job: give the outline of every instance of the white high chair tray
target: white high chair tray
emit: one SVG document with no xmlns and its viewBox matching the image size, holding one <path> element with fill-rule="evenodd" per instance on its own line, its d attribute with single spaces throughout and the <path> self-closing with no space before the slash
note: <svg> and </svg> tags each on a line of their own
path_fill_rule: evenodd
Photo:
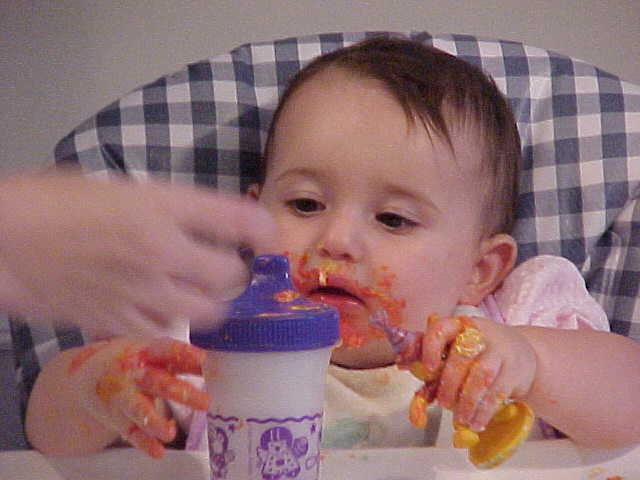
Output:
<svg viewBox="0 0 640 480">
<path fill-rule="evenodd" d="M 326 480 L 468 480 L 485 479 L 614 480 L 640 480 L 640 447 L 616 451 L 582 449 L 565 440 L 527 442 L 508 462 L 497 468 L 486 471 L 476 470 L 467 460 L 465 451 L 443 448 L 324 450 L 321 463 L 321 479 Z M 209 480 L 208 457 L 201 452 L 168 451 L 162 460 L 152 460 L 131 449 L 111 449 L 99 454 L 75 458 L 58 458 L 46 457 L 34 451 L 20 451 L 0 452 L 0 480 L 104 480 L 108 479 L 129 480 L 151 479 L 156 480 Z"/>
</svg>

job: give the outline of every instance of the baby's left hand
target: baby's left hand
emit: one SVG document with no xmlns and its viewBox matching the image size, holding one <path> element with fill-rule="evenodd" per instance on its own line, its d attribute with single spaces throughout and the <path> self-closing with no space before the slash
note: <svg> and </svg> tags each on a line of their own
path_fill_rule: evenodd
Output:
<svg viewBox="0 0 640 480">
<path fill-rule="evenodd" d="M 440 318 L 433 317 L 430 321 L 422 342 L 422 362 L 427 373 L 436 376 L 437 388 L 436 398 L 441 407 L 452 410 L 454 414 L 454 420 L 476 431 L 483 430 L 499 406 L 507 399 L 518 399 L 524 397 L 529 391 L 535 377 L 537 362 L 535 352 L 526 337 L 515 327 L 499 324 L 487 319 L 479 317 L 466 318 L 462 317 Z M 455 340 L 468 340 L 458 347 Z"/>
</svg>

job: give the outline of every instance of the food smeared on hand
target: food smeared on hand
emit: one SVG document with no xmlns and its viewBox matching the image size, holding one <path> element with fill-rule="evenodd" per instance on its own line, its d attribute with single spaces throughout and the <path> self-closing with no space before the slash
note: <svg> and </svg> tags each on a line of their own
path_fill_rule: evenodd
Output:
<svg viewBox="0 0 640 480">
<path fill-rule="evenodd" d="M 497 466 L 509 458 L 527 437 L 533 424 L 534 415 L 527 403 L 505 401 L 482 432 L 476 432 L 460 422 L 454 421 L 454 430 L 453 445 L 457 448 L 467 448 L 469 452 L 469 459 L 477 468 L 488 469 Z M 424 428 L 428 421 L 427 406 L 436 399 L 441 370 L 428 371 L 422 362 L 422 333 L 409 331 L 390 323 L 384 311 L 378 311 L 370 319 L 370 324 L 383 331 L 397 356 L 395 361 L 400 368 L 407 369 L 417 378 L 426 382 L 414 395 L 410 403 L 409 418 L 412 424 L 418 428 Z M 449 351 L 453 351 L 466 358 L 476 358 L 483 352 L 486 346 L 480 332 L 468 317 L 457 317 L 459 328 L 454 341 L 449 347 Z M 437 317 L 432 315 L 427 320 L 427 325 L 433 323 Z"/>
<path fill-rule="evenodd" d="M 72 358 L 67 373 L 77 378 L 79 385 L 84 385 L 82 404 L 86 410 L 103 425 L 119 433 L 122 438 L 154 458 L 161 458 L 165 452 L 163 444 L 172 441 L 176 434 L 175 420 L 167 418 L 161 411 L 163 401 L 170 400 L 198 410 L 207 410 L 209 402 L 208 394 L 199 390 L 187 381 L 177 378 L 176 374 L 191 374 L 200 375 L 205 352 L 191 345 L 168 338 L 160 338 L 145 342 L 135 339 L 118 338 L 111 341 L 86 345 Z"/>
</svg>

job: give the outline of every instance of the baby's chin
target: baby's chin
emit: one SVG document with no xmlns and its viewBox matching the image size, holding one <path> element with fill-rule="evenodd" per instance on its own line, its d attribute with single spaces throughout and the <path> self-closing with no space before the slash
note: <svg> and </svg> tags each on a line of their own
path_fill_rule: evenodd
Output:
<svg viewBox="0 0 640 480">
<path fill-rule="evenodd" d="M 366 369 L 383 367 L 391 365 L 395 362 L 395 355 L 386 339 L 382 338 L 369 338 L 362 346 L 352 347 L 344 345 L 334 348 L 331 357 L 331 362 L 336 365 L 346 368 L 357 369 Z"/>
</svg>

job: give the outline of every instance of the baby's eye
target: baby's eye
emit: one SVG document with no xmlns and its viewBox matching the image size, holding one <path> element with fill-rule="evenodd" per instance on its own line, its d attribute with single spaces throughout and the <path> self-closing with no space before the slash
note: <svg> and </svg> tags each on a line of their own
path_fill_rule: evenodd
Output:
<svg viewBox="0 0 640 480">
<path fill-rule="evenodd" d="M 293 210 L 297 213 L 305 215 L 314 213 L 325 209 L 323 204 L 313 199 L 309 198 L 298 198 L 286 202 L 287 206 Z"/>
<path fill-rule="evenodd" d="M 407 229 L 419 225 L 414 221 L 409 219 L 398 214 L 388 212 L 384 212 L 376 215 L 376 220 L 382 224 L 387 228 L 394 231 Z"/>
</svg>

